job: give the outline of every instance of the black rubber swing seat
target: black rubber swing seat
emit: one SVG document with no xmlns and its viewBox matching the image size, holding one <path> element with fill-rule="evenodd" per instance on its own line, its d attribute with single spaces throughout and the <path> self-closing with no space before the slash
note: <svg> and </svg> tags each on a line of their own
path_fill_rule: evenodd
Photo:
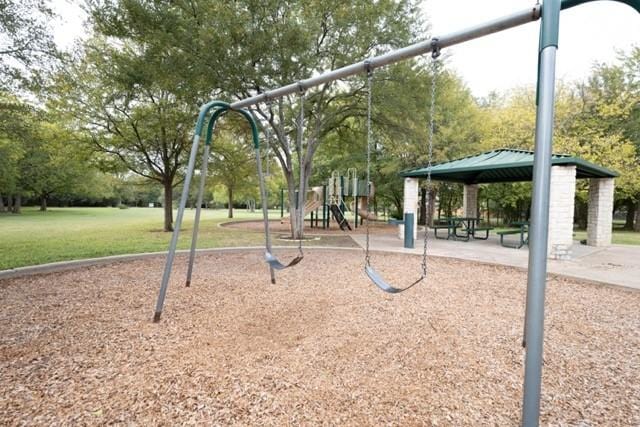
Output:
<svg viewBox="0 0 640 427">
<path fill-rule="evenodd" d="M 411 284 L 403 288 L 397 288 L 388 284 L 371 266 L 367 265 L 365 267 L 365 271 L 367 275 L 374 284 L 383 291 L 392 294 L 400 293 L 405 291 L 409 289 L 419 283 L 423 281 L 425 277 L 421 275 L 421 277 Z"/>
<path fill-rule="evenodd" d="M 274 255 L 269 252 L 265 252 L 265 260 L 270 266 L 272 268 L 276 270 L 282 270 L 294 266 L 300 262 L 304 257 L 303 255 L 299 255 L 294 258 L 286 265 L 280 262 Z"/>
</svg>

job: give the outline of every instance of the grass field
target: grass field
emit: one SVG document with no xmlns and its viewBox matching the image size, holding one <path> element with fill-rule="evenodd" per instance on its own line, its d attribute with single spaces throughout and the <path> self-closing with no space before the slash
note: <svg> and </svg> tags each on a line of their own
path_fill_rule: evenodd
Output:
<svg viewBox="0 0 640 427">
<path fill-rule="evenodd" d="M 131 253 L 166 251 L 172 234 L 162 232 L 163 210 L 159 208 L 132 208 L 128 209 L 106 208 L 51 208 L 46 212 L 41 212 L 34 208 L 25 208 L 21 215 L 0 214 L 0 270 L 22 266 L 41 264 L 50 262 Z M 264 239 L 262 234 L 231 229 L 217 226 L 222 222 L 228 221 L 225 210 L 203 210 L 198 241 L 198 248 L 262 245 Z M 195 210 L 188 209 L 185 214 L 178 248 L 183 249 L 189 248 Z M 239 210 L 234 213 L 238 219 L 261 219 L 261 214 L 257 212 L 252 214 Z"/>
<path fill-rule="evenodd" d="M 640 245 L 640 233 L 621 229 L 618 223 L 618 228 L 614 223 L 614 228 L 612 236 L 612 244 L 633 245 Z M 574 230 L 574 240 L 578 241 L 587 239 L 587 234 L 586 230 Z M 513 230 L 516 228 L 502 227 L 496 227 L 493 231 L 494 233 L 499 231 L 508 230 Z"/>
<path fill-rule="evenodd" d="M 614 229 L 612 237 L 612 244 L 636 245 L 640 245 L 640 233 L 626 230 Z M 587 239 L 587 234 L 586 230 L 578 230 L 574 232 L 574 240 L 582 240 Z"/>
<path fill-rule="evenodd" d="M 159 208 L 132 208 L 128 209 L 106 208 L 52 208 L 42 213 L 36 208 L 25 208 L 22 215 L 0 214 L 0 270 L 52 262 L 133 253 L 167 251 L 171 235 L 162 231 L 163 211 Z M 198 243 L 198 248 L 208 248 L 238 246 L 261 246 L 264 241 L 263 233 L 218 226 L 227 220 L 227 210 L 203 210 Z M 195 210 L 188 209 L 185 213 L 178 249 L 189 248 Z M 613 244 L 640 245 L 640 233 L 618 230 L 614 230 Z M 236 210 L 234 219 L 261 219 L 260 212 L 248 213 L 243 210 Z M 576 231 L 575 240 L 586 239 L 586 231 Z M 323 241 L 315 244 L 335 244 L 330 237 L 323 237 Z M 273 217 L 279 217 L 279 212 L 273 211 Z"/>
</svg>

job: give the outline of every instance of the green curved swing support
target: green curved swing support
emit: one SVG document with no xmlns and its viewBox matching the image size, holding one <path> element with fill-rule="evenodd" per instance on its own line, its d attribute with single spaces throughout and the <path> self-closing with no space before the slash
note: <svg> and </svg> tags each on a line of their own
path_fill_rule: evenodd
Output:
<svg viewBox="0 0 640 427">
<path fill-rule="evenodd" d="M 176 250 L 177 243 L 189 193 L 191 179 L 194 173 L 197 153 L 203 128 L 207 115 L 211 113 L 207 128 L 205 143 L 202 161 L 202 165 L 193 232 L 191 244 L 187 275 L 186 286 L 190 286 L 193 270 L 203 195 L 211 144 L 213 139 L 213 133 L 217 120 L 225 114 L 231 111 L 239 112 L 249 123 L 251 129 L 253 145 L 256 154 L 258 174 L 262 177 L 259 136 L 257 124 L 252 115 L 245 109 L 233 109 L 229 103 L 218 101 L 213 101 L 201 106 L 196 125 L 180 202 L 160 288 L 154 316 L 154 322 L 159 322 L 163 308 Z M 266 191 L 263 180 L 261 178 L 260 183 L 263 202 L 263 210 L 266 209 Z M 265 227 L 267 252 L 270 253 L 271 246 L 268 227 Z"/>
<path fill-rule="evenodd" d="M 212 101 L 201 106 L 196 125 L 176 221 L 169 249 L 155 310 L 154 321 L 159 322 L 162 311 L 175 254 L 176 247 L 194 169 L 202 131 L 207 117 L 211 115 L 208 123 L 196 217 L 189 261 L 187 286 L 191 280 L 207 159 L 216 121 L 224 114 L 234 111 L 244 116 L 250 124 L 257 158 L 258 173 L 262 177 L 257 123 L 246 107 L 303 91 L 322 84 L 360 74 L 365 74 L 374 69 L 431 52 L 434 47 L 433 40 L 437 39 L 437 47 L 441 49 L 541 19 L 538 65 L 537 107 L 535 139 L 529 257 L 525 319 L 525 340 L 526 346 L 522 414 L 522 426 L 539 426 L 544 322 L 544 301 L 546 281 L 550 178 L 554 108 L 555 61 L 558 44 L 559 21 L 560 11 L 597 0 L 545 0 L 542 5 L 538 3 L 527 9 L 463 30 L 421 42 L 275 89 L 230 104 L 222 101 Z M 271 253 L 268 225 L 265 220 L 266 248 L 273 282 L 275 267 L 284 266 Z M 611 0 L 628 5 L 640 13 L 640 0 Z M 266 202 L 264 183 L 261 179 L 261 194 L 263 198 L 263 210 Z"/>
</svg>

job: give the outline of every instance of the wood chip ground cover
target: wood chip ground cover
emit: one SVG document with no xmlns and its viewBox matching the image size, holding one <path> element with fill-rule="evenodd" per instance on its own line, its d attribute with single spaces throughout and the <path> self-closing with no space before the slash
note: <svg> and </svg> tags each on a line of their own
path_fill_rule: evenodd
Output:
<svg viewBox="0 0 640 427">
<path fill-rule="evenodd" d="M 521 340 L 526 273 L 506 268 L 431 257 L 429 282 L 397 296 L 384 295 L 364 278 L 360 252 L 311 250 L 299 267 L 278 274 L 278 285 L 270 285 L 260 252 L 211 254 L 198 257 L 191 289 L 183 287 L 186 259 L 178 256 L 161 324 L 150 322 L 165 258 L 118 263 L 66 272 L 0 281 L 0 425 L 41 424 L 110 424 L 167 425 L 178 424 L 262 425 L 313 424 L 344 425 L 515 425 L 519 424 L 523 362 Z M 640 293 L 557 278 L 548 283 L 542 410 L 543 425 L 640 425 Z M 376 253 L 373 260 L 388 280 L 406 284 L 419 272 L 419 257 Z"/>
</svg>

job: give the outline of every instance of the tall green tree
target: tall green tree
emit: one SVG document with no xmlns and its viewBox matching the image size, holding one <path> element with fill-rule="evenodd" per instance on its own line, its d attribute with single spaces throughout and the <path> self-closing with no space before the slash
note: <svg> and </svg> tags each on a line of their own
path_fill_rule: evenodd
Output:
<svg viewBox="0 0 640 427">
<path fill-rule="evenodd" d="M 615 207 L 625 206 L 627 213 L 627 228 L 633 228 L 635 214 L 640 198 L 640 146 L 638 129 L 640 129 L 640 49 L 634 48 L 631 53 L 621 56 L 621 60 L 614 64 L 596 64 L 586 83 L 561 84 L 557 90 L 554 138 L 554 152 L 575 155 L 617 171 L 620 175 L 616 180 Z M 504 97 L 493 97 L 483 108 L 485 118 L 482 122 L 484 137 L 481 144 L 484 149 L 507 147 L 532 150 L 534 142 L 535 116 L 535 90 L 531 88 L 514 89 Z M 579 181 L 576 202 L 578 223 L 586 226 L 587 181 Z M 500 208 L 508 212 L 520 197 L 529 197 L 529 194 L 511 195 L 505 193 L 506 186 L 497 194 Z M 522 191 L 522 187 L 512 186 L 514 192 Z M 489 190 L 488 195 L 495 193 Z"/>
<path fill-rule="evenodd" d="M 233 218 L 234 197 L 241 193 L 257 187 L 255 157 L 254 157 L 251 143 L 247 140 L 247 136 L 246 132 L 230 132 L 227 130 L 219 133 L 212 147 L 211 159 L 209 172 L 212 177 L 214 182 L 224 186 L 226 190 L 228 207 L 228 218 Z"/>
<path fill-rule="evenodd" d="M 22 142 L 24 149 L 24 155 L 18 163 L 20 188 L 27 194 L 40 200 L 40 211 L 47 211 L 47 200 L 52 196 L 62 199 L 86 194 L 92 191 L 91 184 L 96 177 L 97 171 L 91 163 L 91 152 L 84 146 L 70 133 L 57 124 L 44 122 L 40 124 L 38 131 L 33 137 Z"/>
<path fill-rule="evenodd" d="M 640 231 L 640 47 L 636 46 L 626 53 L 620 53 L 618 62 L 611 64 L 600 63 L 595 65 L 591 75 L 586 83 L 578 85 L 577 94 L 581 106 L 579 120 L 575 123 L 574 140 L 585 134 L 599 140 L 593 146 L 592 155 L 597 157 L 616 149 L 616 166 L 621 175 L 616 181 L 616 205 L 625 206 L 627 214 L 625 228 Z M 573 143 L 583 146 L 578 140 Z"/>
<path fill-rule="evenodd" d="M 38 76 L 38 72 L 53 58 L 57 56 L 57 52 L 49 23 L 54 15 L 47 2 L 43 0 L 1 0 L 0 5 L 0 88 L 5 90 L 11 88 L 15 89 L 31 79 Z"/>
<path fill-rule="evenodd" d="M 279 0 L 271 0 L 263 2 L 241 1 L 226 4 L 226 9 L 216 16 L 207 16 L 218 30 L 217 34 L 234 47 L 231 54 L 234 59 L 231 64 L 214 49 L 207 59 L 212 69 L 224 70 L 224 74 L 218 77 L 223 84 L 224 94 L 232 99 L 243 98 L 361 60 L 412 42 L 422 33 L 415 3 L 407 0 L 371 2 L 367 0 L 345 2 L 336 0 L 291 2 Z M 328 83 L 308 91 L 302 100 L 296 95 L 286 97 L 268 105 L 256 105 L 253 111 L 274 136 L 272 147 L 286 180 L 290 207 L 296 206 L 295 193 L 306 194 L 316 152 L 321 142 L 346 121 L 355 116 L 362 117 L 365 113 L 363 100 L 365 83 L 361 76 L 338 83 Z M 298 219 L 294 207 L 291 217 L 292 235 L 299 238 L 304 225 Z M 300 109 L 304 109 L 305 122 L 303 127 L 298 124 L 297 119 Z"/>
<path fill-rule="evenodd" d="M 282 0 L 218 2 L 153 2 L 146 0 L 89 0 L 87 4 L 97 33 L 103 40 L 92 48 L 97 54 L 72 81 L 89 82 L 80 92 L 98 94 L 76 98 L 71 104 L 83 106 L 85 120 L 100 142 L 105 151 L 113 153 L 140 175 L 162 180 L 167 199 L 184 159 L 185 124 L 192 126 L 196 106 L 215 96 L 230 100 L 242 98 L 360 60 L 413 41 L 423 28 L 418 21 L 418 9 L 412 0 L 355 1 L 351 2 L 307 0 L 296 2 Z M 272 105 L 257 106 L 253 111 L 265 127 L 270 127 L 274 136 L 273 150 L 286 179 L 292 207 L 296 186 L 305 194 L 315 153 L 321 140 L 349 117 L 362 113 L 363 80 L 355 78 L 338 84 L 327 84 L 308 92 L 304 103 L 306 131 L 294 122 L 301 105 L 297 96 L 287 97 Z M 149 95 L 159 100 L 161 91 L 167 92 L 164 115 L 159 113 Z M 162 147 L 163 131 L 168 137 L 169 149 L 147 149 L 153 143 Z M 133 124 L 142 136 L 144 128 L 157 136 L 150 141 L 137 135 Z M 301 234 L 302 228 L 293 215 L 292 230 L 297 237 Z M 138 109 L 149 111 L 144 126 Z M 165 223 L 167 230 L 170 217 L 168 211 Z M 188 119 L 180 115 L 187 112 L 191 115 Z"/>
<path fill-rule="evenodd" d="M 88 41 L 83 50 L 77 54 L 73 63 L 67 65 L 58 76 L 54 106 L 64 113 L 75 129 L 88 135 L 95 148 L 106 155 L 113 162 L 123 165 L 133 173 L 161 184 L 164 190 L 164 231 L 172 231 L 173 188 L 182 181 L 182 171 L 190 143 L 191 131 L 200 100 L 197 96 L 197 83 L 189 79 L 184 66 L 174 63 L 170 53 L 172 49 L 171 43 L 166 37 L 162 37 L 163 46 L 154 38 L 159 29 L 147 36 L 153 43 L 145 43 L 146 38 L 127 33 L 133 28 L 122 29 L 121 43 L 114 43 L 109 41 L 104 25 L 97 21 L 96 28 L 106 32 Z M 161 23 L 170 27 L 170 21 Z"/>
</svg>

